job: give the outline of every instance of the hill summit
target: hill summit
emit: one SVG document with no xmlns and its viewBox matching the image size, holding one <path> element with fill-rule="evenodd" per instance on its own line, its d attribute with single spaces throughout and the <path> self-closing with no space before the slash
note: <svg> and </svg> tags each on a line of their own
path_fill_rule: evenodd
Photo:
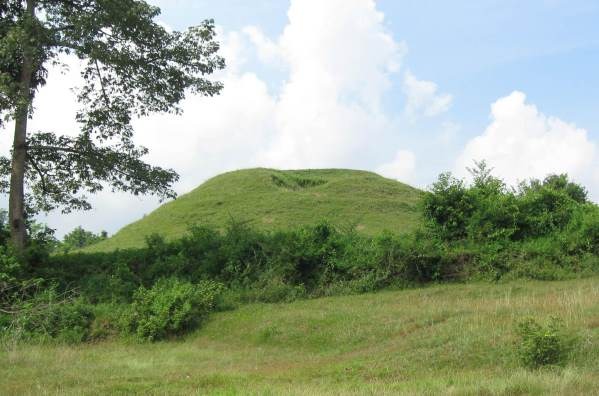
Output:
<svg viewBox="0 0 599 396">
<path fill-rule="evenodd" d="M 338 226 L 354 226 L 359 231 L 371 235 L 386 229 L 397 232 L 404 232 L 413 229 L 419 220 L 418 202 L 422 191 L 402 183 L 366 171 L 335 169 L 307 170 L 281 170 L 259 168 L 228 172 L 210 179 L 192 191 L 162 206 L 143 218 L 123 228 L 112 237 L 90 248 L 94 252 L 142 246 L 147 235 L 159 234 L 170 240 L 182 236 L 191 225 L 197 224 L 222 228 L 232 219 L 239 221 L 249 221 L 254 227 L 264 230 L 279 230 L 309 224 L 325 219 Z"/>
</svg>

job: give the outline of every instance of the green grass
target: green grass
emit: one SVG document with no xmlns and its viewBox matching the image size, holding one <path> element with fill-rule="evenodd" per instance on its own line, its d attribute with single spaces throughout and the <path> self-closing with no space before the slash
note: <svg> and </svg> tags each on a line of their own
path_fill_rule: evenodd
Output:
<svg viewBox="0 0 599 396">
<path fill-rule="evenodd" d="M 255 304 L 243 306 L 236 310 L 214 314 L 204 327 L 184 340 L 150 344 L 129 344 L 118 341 L 76 346 L 11 346 L 0 353 L 0 393 L 5 394 L 252 394 L 261 395 L 298 394 L 343 394 L 546 395 L 599 395 L 599 278 L 579 280 L 551 282 L 520 281 L 503 284 L 481 284 L 447 285 L 400 291 L 386 291 L 374 294 L 325 298 L 285 304 Z M 567 331 L 577 334 L 579 343 L 565 368 L 533 371 L 519 367 L 514 351 L 514 324 L 528 314 L 542 320 L 554 314 L 564 319 Z"/>
<path fill-rule="evenodd" d="M 418 203 L 422 194 L 419 190 L 370 172 L 350 170 L 311 170 L 283 171 L 268 169 L 251 169 L 226 173 L 211 179 L 189 193 L 181 196 L 176 200 L 165 204 L 140 220 L 125 227 L 108 240 L 86 249 L 90 251 L 107 251 L 119 248 L 138 247 L 143 245 L 145 236 L 156 233 L 172 239 L 182 236 L 192 224 L 201 224 L 222 228 L 232 218 L 238 221 L 250 221 L 257 229 L 270 230 L 282 229 L 310 224 L 326 219 L 339 226 L 355 226 L 360 231 L 370 235 L 375 234 L 385 229 L 399 233 L 411 230 L 419 223 Z"/>
</svg>

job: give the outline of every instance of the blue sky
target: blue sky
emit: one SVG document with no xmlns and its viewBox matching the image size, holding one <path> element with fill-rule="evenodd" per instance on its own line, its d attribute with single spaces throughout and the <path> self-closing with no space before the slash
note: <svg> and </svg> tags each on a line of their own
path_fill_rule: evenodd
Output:
<svg viewBox="0 0 599 396">
<path fill-rule="evenodd" d="M 589 87 L 599 86 L 599 2 L 590 0 L 501 0 L 415 1 L 377 0 L 377 9 L 385 14 L 385 26 L 397 40 L 405 40 L 409 47 L 409 65 L 420 74 L 444 87 L 456 96 L 452 112 L 465 123 L 467 119 L 471 120 L 473 128 L 484 127 L 488 119 L 489 102 L 516 89 L 525 91 L 531 100 L 548 113 L 588 127 L 599 124 L 599 93 Z M 274 37 L 281 33 L 287 22 L 288 1 L 282 0 L 245 1 L 241 0 L 210 1 L 205 0 L 158 1 L 163 13 L 162 18 L 174 27 L 181 29 L 207 17 L 213 18 L 227 30 L 239 30 L 248 25 L 260 26 L 267 35 Z"/>
<path fill-rule="evenodd" d="M 359 0 L 151 0 L 163 9 L 159 20 L 177 31 L 212 17 L 218 25 L 222 51 L 230 67 L 214 77 L 226 83 L 222 96 L 214 98 L 187 97 L 182 117 L 156 115 L 136 122 L 137 141 L 150 149 L 149 161 L 178 170 L 182 179 L 175 187 L 181 194 L 223 171 L 258 166 L 285 168 L 337 167 L 367 169 L 426 189 L 440 172 L 449 170 L 461 176 L 473 160 L 486 159 L 508 183 L 565 171 L 587 186 L 594 200 L 599 200 L 599 28 L 599 2 L 583 0 L 474 0 L 435 1 Z M 64 216 L 54 212 L 44 219 L 61 234 L 79 225 L 95 231 L 106 229 L 111 233 L 159 206 L 154 198 L 105 193 L 92 198 L 95 207 L 92 212 Z M 32 125 L 76 130 L 76 124 L 68 124 L 77 107 L 67 89 L 77 85 L 75 62 L 70 75 L 55 75 L 36 100 L 39 110 Z M 170 144 L 182 140 L 184 145 Z"/>
</svg>

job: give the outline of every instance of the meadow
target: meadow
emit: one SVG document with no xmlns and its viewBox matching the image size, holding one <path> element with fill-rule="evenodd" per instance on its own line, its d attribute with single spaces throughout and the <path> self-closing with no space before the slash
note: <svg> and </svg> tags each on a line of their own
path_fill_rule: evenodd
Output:
<svg viewBox="0 0 599 396">
<path fill-rule="evenodd" d="M 0 387 L 4 394 L 199 394 L 231 395 L 240 394 L 271 395 L 363 394 L 532 395 L 599 395 L 599 277 L 585 279 L 553 282 L 513 281 L 499 284 L 477 283 L 432 286 L 414 289 L 297 301 L 289 304 L 249 304 L 232 311 L 215 313 L 201 329 L 181 339 L 148 344 L 114 341 L 77 345 L 25 345 L 5 346 L 0 353 Z M 566 328 L 580 340 L 565 367 L 532 370 L 521 367 L 515 355 L 515 327 L 517 320 L 530 315 L 541 320 L 554 314 L 563 318 Z"/>
</svg>

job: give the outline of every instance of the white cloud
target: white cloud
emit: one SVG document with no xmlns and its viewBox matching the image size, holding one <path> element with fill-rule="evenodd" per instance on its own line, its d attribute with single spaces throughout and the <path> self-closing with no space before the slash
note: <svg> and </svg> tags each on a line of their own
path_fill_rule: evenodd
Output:
<svg viewBox="0 0 599 396">
<path fill-rule="evenodd" d="M 376 172 L 388 178 L 396 179 L 400 181 L 406 182 L 411 180 L 416 168 L 416 157 L 412 152 L 404 150 L 399 150 L 392 161 L 379 167 Z"/>
<path fill-rule="evenodd" d="M 375 105 L 382 92 L 389 88 L 389 73 L 398 71 L 405 49 L 405 44 L 395 42 L 383 26 L 384 15 L 377 11 L 374 0 L 293 0 L 288 12 L 289 22 L 279 40 L 281 50 L 291 68 L 291 79 L 299 83 L 310 82 L 319 84 L 311 86 L 314 96 L 318 96 L 320 91 L 341 96 L 354 94 L 367 105 Z"/>
<path fill-rule="evenodd" d="M 281 36 L 274 40 L 266 37 L 258 27 L 246 27 L 240 32 L 220 32 L 222 52 L 228 63 L 227 71 L 220 76 L 226 87 L 220 96 L 213 98 L 190 98 L 185 101 L 183 117 L 156 116 L 140 121 L 137 125 L 140 142 L 150 148 L 152 161 L 180 170 L 182 182 L 178 187 L 183 192 L 209 176 L 226 170 L 257 165 L 283 168 L 316 167 L 348 167 L 375 168 L 379 163 L 380 139 L 395 134 L 393 119 L 382 112 L 379 104 L 389 87 L 392 74 L 397 72 L 405 52 L 405 45 L 394 41 L 384 28 L 383 17 L 371 0 L 333 0 L 325 2 L 313 0 L 293 0 L 288 11 L 289 21 Z M 261 61 L 288 70 L 289 76 L 282 84 L 278 93 L 269 92 L 268 85 L 255 74 L 244 72 L 252 43 Z M 165 130 L 174 139 L 185 142 L 184 149 L 176 145 L 164 145 Z M 398 143 L 396 135 L 390 150 L 395 150 Z"/>
<path fill-rule="evenodd" d="M 82 65 L 75 56 L 62 57 L 61 60 L 64 66 L 53 66 L 49 67 L 48 83 L 37 93 L 33 104 L 35 113 L 33 118 L 28 121 L 28 129 L 30 133 L 41 131 L 73 136 L 77 133 L 78 127 L 74 117 L 79 106 L 76 100 L 76 94 L 71 90 L 82 84 L 79 74 Z M 8 156 L 12 143 L 14 122 L 9 122 L 0 134 L 0 153 Z"/>
<path fill-rule="evenodd" d="M 438 86 L 434 82 L 422 80 L 418 80 L 411 72 L 406 72 L 404 79 L 404 90 L 407 100 L 405 112 L 409 117 L 413 119 L 419 116 L 433 117 L 448 111 L 451 105 L 453 99 L 451 95 L 438 93 Z"/>
<path fill-rule="evenodd" d="M 278 44 L 266 36 L 264 34 L 257 26 L 248 26 L 243 29 L 243 33 L 248 36 L 248 37 L 257 50 L 259 59 L 265 63 L 279 65 L 283 62 L 280 48 Z"/>
<path fill-rule="evenodd" d="M 491 123 L 483 133 L 469 141 L 456 163 L 456 174 L 465 175 L 465 166 L 471 166 L 473 160 L 486 160 L 494 169 L 494 173 L 512 184 L 531 178 L 542 178 L 551 173 L 567 173 L 579 180 L 590 182 L 593 169 L 597 169 L 597 162 L 595 145 L 588 137 L 587 131 L 554 117 L 543 115 L 533 104 L 526 104 L 526 94 L 516 91 L 507 96 L 499 99 L 491 106 Z"/>
<path fill-rule="evenodd" d="M 175 118 L 168 115 L 155 116 L 139 120 L 136 124 L 138 141 L 150 149 L 149 158 L 151 162 L 176 169 L 180 173 L 181 181 L 177 186 L 177 190 L 182 193 L 195 187 L 209 176 L 225 171 L 258 165 L 254 155 L 266 144 L 273 132 L 273 116 L 275 105 L 274 100 L 268 93 L 265 83 L 249 72 L 241 75 L 228 75 L 223 78 L 225 88 L 221 95 L 212 98 L 192 97 L 185 101 L 183 115 Z"/>
<path fill-rule="evenodd" d="M 376 10 L 375 3 L 369 0 L 333 0 L 324 2 L 313 0 L 294 0 L 288 12 L 289 22 L 278 42 L 277 52 L 268 44 L 269 53 L 280 53 L 289 68 L 289 79 L 283 86 L 277 102 L 275 118 L 276 136 L 260 154 L 261 163 L 281 167 L 369 167 L 376 166 L 373 154 L 377 140 L 392 129 L 392 121 L 380 110 L 380 103 L 390 84 L 391 75 L 397 72 L 405 52 L 404 45 L 395 41 L 384 29 L 383 15 Z"/>
</svg>

